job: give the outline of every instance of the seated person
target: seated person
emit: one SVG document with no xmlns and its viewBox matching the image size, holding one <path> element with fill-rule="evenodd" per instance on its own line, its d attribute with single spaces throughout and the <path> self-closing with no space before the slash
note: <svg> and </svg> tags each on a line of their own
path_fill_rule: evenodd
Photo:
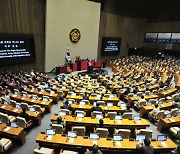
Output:
<svg viewBox="0 0 180 154">
<path fill-rule="evenodd" d="M 71 106 L 68 102 L 68 100 L 66 100 L 64 104 L 63 109 L 66 109 L 71 110 Z"/>
<path fill-rule="evenodd" d="M 25 118 L 26 122 L 30 121 L 30 117 L 29 114 L 26 113 L 26 109 L 22 108 L 22 111 L 19 116 L 23 118 Z"/>
<path fill-rule="evenodd" d="M 153 148 L 154 147 L 150 146 L 151 142 L 149 139 L 145 139 L 144 141 L 144 145 L 142 144 L 138 144 L 136 145 L 137 153 L 140 154 L 153 154 L 154 152 Z"/>
<path fill-rule="evenodd" d="M 95 129 L 98 128 L 107 128 L 107 125 L 105 125 L 103 119 L 100 119 L 99 122 L 98 126 L 97 124 Z M 95 131 L 95 130 L 94 129 L 94 131 Z"/>
<path fill-rule="evenodd" d="M 62 127 L 65 127 L 65 123 L 66 122 L 62 121 L 62 117 L 58 116 L 56 121 L 54 121 L 49 125 L 51 126 L 53 124 L 59 124 L 64 126 Z"/>
<path fill-rule="evenodd" d="M 97 102 L 95 107 L 94 105 L 91 109 L 92 113 L 94 111 L 98 111 L 102 112 L 102 108 L 98 105 L 101 105 L 98 103 Z"/>
<path fill-rule="evenodd" d="M 92 148 L 92 151 L 87 151 L 83 154 L 102 154 L 102 153 L 99 149 L 98 145 L 94 144 Z"/>
<path fill-rule="evenodd" d="M 149 113 L 150 118 L 151 117 L 155 117 L 160 110 L 158 107 L 158 104 L 155 104 L 155 108 L 150 112 Z"/>
<path fill-rule="evenodd" d="M 86 91 L 83 96 L 83 100 L 89 100 L 89 96 Z"/>
</svg>

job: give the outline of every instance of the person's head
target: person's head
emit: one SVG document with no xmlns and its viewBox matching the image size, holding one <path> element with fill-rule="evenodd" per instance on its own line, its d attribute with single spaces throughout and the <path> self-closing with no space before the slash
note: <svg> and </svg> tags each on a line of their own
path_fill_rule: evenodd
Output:
<svg viewBox="0 0 180 154">
<path fill-rule="evenodd" d="M 68 100 L 67 101 L 66 99 L 65 104 L 68 105 Z"/>
<path fill-rule="evenodd" d="M 62 120 L 63 119 L 59 116 L 58 115 L 57 121 L 59 124 Z"/>
<path fill-rule="evenodd" d="M 96 105 L 98 108 L 100 104 L 98 103 L 96 103 Z"/>
<path fill-rule="evenodd" d="M 130 104 L 127 105 L 127 110 L 130 110 Z"/>
<path fill-rule="evenodd" d="M 22 108 L 23 113 L 27 112 L 26 111 L 26 109 L 24 108 Z"/>
<path fill-rule="evenodd" d="M 142 94 L 141 99 L 144 99 L 144 96 Z"/>
<path fill-rule="evenodd" d="M 103 119 L 100 119 L 99 122 L 100 125 L 103 125 L 104 122 Z"/>
<path fill-rule="evenodd" d="M 158 108 L 158 104 L 155 104 L 155 108 Z"/>
<path fill-rule="evenodd" d="M 92 148 L 93 153 L 97 153 L 99 149 L 98 145 L 94 144 Z"/>
<path fill-rule="evenodd" d="M 144 143 L 146 146 L 150 146 L 151 142 L 149 139 L 145 138 Z"/>
</svg>

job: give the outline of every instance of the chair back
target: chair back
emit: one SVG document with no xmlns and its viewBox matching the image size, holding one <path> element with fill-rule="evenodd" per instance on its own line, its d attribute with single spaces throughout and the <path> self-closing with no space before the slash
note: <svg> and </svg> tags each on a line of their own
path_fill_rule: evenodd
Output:
<svg viewBox="0 0 180 154">
<path fill-rule="evenodd" d="M 52 124 L 52 127 L 50 128 L 55 129 L 57 135 L 58 134 L 62 134 L 63 132 L 63 125 L 59 124 Z"/>
<path fill-rule="evenodd" d="M 18 123 L 18 127 L 19 126 L 23 128 L 26 128 L 26 122 L 25 118 L 23 118 L 18 116 L 16 118 Z"/>
<path fill-rule="evenodd" d="M 116 132 L 117 134 L 121 134 L 123 137 L 123 139 L 129 139 L 131 132 L 129 129 L 117 129 Z"/>
<path fill-rule="evenodd" d="M 108 129 L 106 128 L 97 128 L 96 131 L 96 133 L 99 133 L 100 138 L 107 138 L 108 136 Z"/>
<path fill-rule="evenodd" d="M 76 131 L 77 132 L 77 136 L 85 136 L 85 127 L 83 126 L 74 126 L 72 129 L 72 131 Z"/>
<path fill-rule="evenodd" d="M 123 114 L 123 119 L 132 119 L 133 114 L 131 113 L 127 113 L 129 112 Z"/>
</svg>

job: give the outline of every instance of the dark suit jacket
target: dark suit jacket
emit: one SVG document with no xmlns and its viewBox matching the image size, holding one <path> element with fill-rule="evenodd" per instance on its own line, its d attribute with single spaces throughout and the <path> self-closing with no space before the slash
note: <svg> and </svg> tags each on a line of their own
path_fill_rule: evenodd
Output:
<svg viewBox="0 0 180 154">
<path fill-rule="evenodd" d="M 140 147 L 138 144 L 137 147 L 136 147 L 138 151 L 138 154 L 153 154 L 154 152 L 153 147 L 152 146 L 148 146 L 144 145 Z"/>
<path fill-rule="evenodd" d="M 94 106 L 96 107 L 92 107 L 91 111 L 93 112 L 94 111 L 98 111 L 102 112 L 102 108 L 100 107 Z"/>
<path fill-rule="evenodd" d="M 71 106 L 69 105 L 64 104 L 63 108 L 66 109 L 71 110 Z"/>
</svg>

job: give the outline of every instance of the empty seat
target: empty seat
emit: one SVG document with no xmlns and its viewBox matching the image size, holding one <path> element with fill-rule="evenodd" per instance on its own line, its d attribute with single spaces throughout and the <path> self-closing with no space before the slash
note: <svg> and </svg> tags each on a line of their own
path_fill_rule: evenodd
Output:
<svg viewBox="0 0 180 154">
<path fill-rule="evenodd" d="M 21 103 L 20 105 L 22 109 L 29 110 L 29 105 L 26 103 Z"/>
<path fill-rule="evenodd" d="M 152 132 L 152 130 L 140 129 L 141 130 L 137 130 L 137 135 L 145 135 L 147 139 L 151 139 L 152 137 L 153 130 Z"/>
<path fill-rule="evenodd" d="M 41 113 L 44 113 L 45 112 L 45 108 L 40 107 L 42 106 L 37 105 L 33 105 L 33 106 L 35 109 L 37 111 Z"/>
<path fill-rule="evenodd" d="M 68 99 L 68 103 L 71 104 L 75 103 L 75 100 L 73 99 Z"/>
<path fill-rule="evenodd" d="M 82 100 L 78 103 L 81 105 L 86 105 L 90 104 L 89 100 Z"/>
<path fill-rule="evenodd" d="M 59 124 L 52 124 L 51 128 L 54 129 L 55 129 L 57 135 L 58 134 L 62 134 L 63 132 L 63 125 Z"/>
<path fill-rule="evenodd" d="M 96 118 L 97 113 L 98 114 L 101 115 L 103 115 L 102 112 L 98 111 L 93 111 L 92 116 L 92 118 Z"/>
<path fill-rule="evenodd" d="M 33 123 L 32 119 L 31 121 L 30 119 L 27 123 L 26 119 L 18 116 L 17 115 L 16 119 L 18 123 L 19 126 L 23 128 L 27 128 L 31 126 Z"/>
<path fill-rule="evenodd" d="M 38 148 L 37 146 L 35 150 L 34 148 L 34 154 L 54 154 L 54 152 L 55 154 L 54 149 L 47 148 L 38 146 Z"/>
<path fill-rule="evenodd" d="M 131 132 L 129 129 L 116 129 L 115 132 L 115 134 L 121 134 L 122 135 L 124 139 L 129 139 Z"/>
<path fill-rule="evenodd" d="M 96 133 L 99 133 L 100 138 L 107 138 L 109 133 L 107 128 L 96 128 Z"/>
<path fill-rule="evenodd" d="M 178 108 L 173 108 L 175 109 L 171 109 L 171 115 L 174 116 L 176 115 L 179 110 Z"/>
<path fill-rule="evenodd" d="M 76 131 L 77 132 L 77 136 L 85 136 L 85 126 L 74 126 L 73 128 L 72 126 L 72 131 Z"/>
<path fill-rule="evenodd" d="M 105 101 L 97 101 L 98 104 L 104 106 L 105 106 Z"/>
<path fill-rule="evenodd" d="M 131 113 L 124 113 L 123 115 L 123 119 L 132 119 L 133 114 Z"/>
<path fill-rule="evenodd" d="M 83 114 L 81 115 L 85 116 L 85 112 L 80 110 L 76 110 L 75 113 L 76 117 L 78 113 L 79 114 Z"/>
<path fill-rule="evenodd" d="M 115 119 L 115 117 L 117 114 L 117 112 L 108 112 L 106 116 L 106 118 L 110 118 L 111 120 Z"/>
<path fill-rule="evenodd" d="M 134 93 L 130 93 L 126 96 L 129 97 L 133 97 Z"/>
<path fill-rule="evenodd" d="M 11 106 L 16 107 L 16 101 L 12 100 L 10 100 L 10 102 Z"/>
<path fill-rule="evenodd" d="M 137 92 L 137 95 L 141 97 L 142 96 L 142 92 Z"/>
<path fill-rule="evenodd" d="M 0 140 L 0 152 L 4 152 L 8 150 L 11 146 L 12 145 L 12 141 L 10 139 L 2 138 Z"/>
<path fill-rule="evenodd" d="M 67 109 L 61 109 L 60 111 L 67 113 L 65 114 L 67 115 L 71 115 L 71 111 Z"/>
</svg>

